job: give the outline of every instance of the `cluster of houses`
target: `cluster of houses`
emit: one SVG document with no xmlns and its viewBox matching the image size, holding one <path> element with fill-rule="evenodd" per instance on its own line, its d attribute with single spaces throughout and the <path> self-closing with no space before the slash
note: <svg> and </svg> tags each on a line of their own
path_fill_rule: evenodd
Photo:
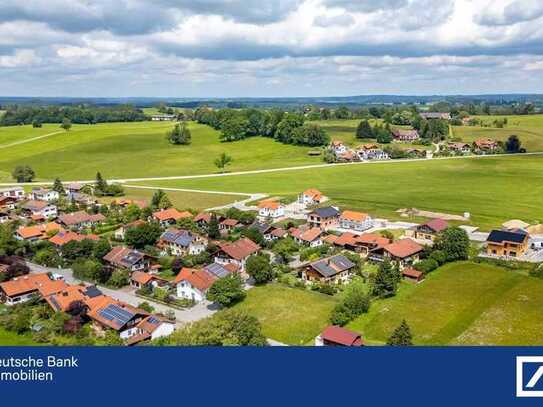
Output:
<svg viewBox="0 0 543 407">
<path fill-rule="evenodd" d="M 348 148 L 342 141 L 334 140 L 330 144 L 329 149 L 334 155 L 337 161 L 343 162 L 366 161 L 389 160 L 390 158 L 388 154 L 376 144 L 364 144 L 355 149 Z"/>
<path fill-rule="evenodd" d="M 162 316 L 153 314 L 103 294 L 96 286 L 83 284 L 75 285 L 68 284 L 62 279 L 56 280 L 46 273 L 24 275 L 5 282 L 0 283 L 0 299 L 9 306 L 21 303 L 37 298 L 45 302 L 56 312 L 69 312 L 77 307 L 79 312 L 84 311 L 85 318 L 92 324 L 93 330 L 98 336 L 105 335 L 106 329 L 114 330 L 127 345 L 133 345 L 144 341 L 151 340 L 170 335 L 174 330 L 174 323 Z"/>
</svg>

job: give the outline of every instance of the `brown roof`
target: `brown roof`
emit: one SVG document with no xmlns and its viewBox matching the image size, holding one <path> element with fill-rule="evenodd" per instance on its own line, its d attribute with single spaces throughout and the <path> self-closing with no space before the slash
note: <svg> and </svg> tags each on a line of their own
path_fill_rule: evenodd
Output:
<svg viewBox="0 0 543 407">
<path fill-rule="evenodd" d="M 202 212 L 202 213 L 197 214 L 194 219 L 195 222 L 204 221 L 202 222 L 209 223 L 210 221 L 212 216 L 210 213 L 206 213 Z"/>
<path fill-rule="evenodd" d="M 139 271 L 135 271 L 131 276 L 131 280 L 143 285 L 147 284 L 151 281 L 152 281 L 154 276 L 148 273 L 143 272 Z"/>
<path fill-rule="evenodd" d="M 32 211 L 41 210 L 50 205 L 49 203 L 45 201 L 35 200 L 30 200 L 21 206 L 25 209 L 32 210 Z"/>
<path fill-rule="evenodd" d="M 238 220 L 234 219 L 226 219 L 221 222 L 222 225 L 231 226 L 236 226 L 239 222 Z"/>
<path fill-rule="evenodd" d="M 257 252 L 260 248 L 260 246 L 251 240 L 247 238 L 242 238 L 232 243 L 221 244 L 220 249 L 229 256 L 237 260 L 241 260 Z"/>
<path fill-rule="evenodd" d="M 49 239 L 51 243 L 57 246 L 63 246 L 68 243 L 72 241 L 82 241 L 87 239 L 97 241 L 100 239 L 97 235 L 91 234 L 86 235 L 80 234 L 70 231 L 61 231 Z"/>
<path fill-rule="evenodd" d="M 129 268 L 145 256 L 144 254 L 132 249 L 127 248 L 122 246 L 117 246 L 112 248 L 112 250 L 103 257 L 104 260 L 110 263 L 120 267 L 124 267 Z"/>
<path fill-rule="evenodd" d="M 26 227 L 21 227 L 17 230 L 17 234 L 24 239 L 28 239 L 36 237 L 42 238 L 46 238 L 48 233 L 58 231 L 62 231 L 63 229 L 61 226 L 54 222 L 50 222 L 50 223 L 32 226 Z"/>
<path fill-rule="evenodd" d="M 325 243 L 330 244 L 335 244 L 335 243 L 339 238 L 338 236 L 331 234 L 329 235 L 327 235 L 323 240 Z"/>
<path fill-rule="evenodd" d="M 90 215 L 84 211 L 80 211 L 72 213 L 66 214 L 59 216 L 60 222 L 68 226 L 72 226 L 77 225 L 84 223 L 91 222 L 93 223 L 102 222 L 106 220 L 105 216 L 101 214 Z"/>
<path fill-rule="evenodd" d="M 276 228 L 272 230 L 271 234 L 272 236 L 280 238 L 286 235 L 287 233 L 287 231 L 285 229 L 281 228 Z"/>
<path fill-rule="evenodd" d="M 393 256 L 399 258 L 405 258 L 413 255 L 422 251 L 423 247 L 411 239 L 409 238 L 404 238 L 385 247 L 384 249 Z"/>
<path fill-rule="evenodd" d="M 345 346 L 362 346 L 362 342 L 361 335 L 357 333 L 338 326 L 329 326 L 324 329 L 320 336 L 323 340 L 337 344 Z"/>
<path fill-rule="evenodd" d="M 403 276 L 412 278 L 419 279 L 422 277 L 423 277 L 424 273 L 413 268 L 409 267 L 410 268 L 405 268 L 402 273 Z"/>
<path fill-rule="evenodd" d="M 442 219 L 433 219 L 420 226 L 426 226 L 428 227 L 437 233 L 447 229 L 448 225 L 447 221 L 446 221 Z"/>
</svg>

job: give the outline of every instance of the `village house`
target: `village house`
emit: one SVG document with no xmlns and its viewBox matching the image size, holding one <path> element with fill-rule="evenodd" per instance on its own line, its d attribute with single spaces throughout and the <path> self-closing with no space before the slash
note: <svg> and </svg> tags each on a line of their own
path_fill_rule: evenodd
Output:
<svg viewBox="0 0 543 407">
<path fill-rule="evenodd" d="M 71 229 L 78 230 L 92 227 L 106 220 L 105 216 L 99 213 L 91 215 L 84 211 L 80 211 L 61 215 L 58 220 L 64 226 Z"/>
<path fill-rule="evenodd" d="M 356 265 L 343 255 L 336 255 L 331 257 L 319 260 L 311 263 L 304 268 L 301 273 L 301 278 L 307 283 L 311 283 L 316 282 L 323 283 L 342 284 L 348 282 L 351 278 L 354 272 Z"/>
<path fill-rule="evenodd" d="M 406 280 L 418 283 L 422 282 L 425 278 L 425 277 L 424 273 L 415 269 L 411 267 L 407 267 L 402 271 L 402 275 L 404 278 Z"/>
<path fill-rule="evenodd" d="M 468 143 L 458 142 L 452 142 L 447 144 L 447 148 L 450 149 L 448 150 L 457 154 L 466 155 L 471 153 L 471 147 Z"/>
<path fill-rule="evenodd" d="M 370 252 L 383 248 L 391 243 L 390 240 L 377 234 L 369 233 L 364 233 L 359 235 L 351 232 L 345 232 L 340 236 L 335 238 L 331 243 L 344 249 L 358 253 L 363 257 L 367 257 Z"/>
<path fill-rule="evenodd" d="M 342 229 L 348 229 L 358 231 L 364 231 L 373 227 L 373 220 L 368 214 L 360 212 L 345 210 L 341 215 L 339 220 L 339 224 Z"/>
<path fill-rule="evenodd" d="M 67 193 L 78 193 L 83 191 L 84 185 L 77 183 L 68 183 L 70 184 L 66 185 L 65 189 Z"/>
<path fill-rule="evenodd" d="M 346 147 L 342 141 L 337 140 L 333 140 L 330 144 L 330 148 L 334 153 L 337 157 L 338 157 L 347 152 L 348 148 Z"/>
<path fill-rule="evenodd" d="M 412 142 L 418 140 L 420 137 L 418 131 L 416 130 L 397 129 L 393 129 L 392 132 L 392 136 L 393 134 L 394 141 L 401 142 Z"/>
<path fill-rule="evenodd" d="M 308 189 L 299 195 L 298 199 L 298 203 L 299 203 L 305 206 L 311 206 L 319 204 L 324 201 L 324 197 L 322 193 L 318 190 L 314 189 Z"/>
<path fill-rule="evenodd" d="M 157 246 L 161 250 L 161 255 L 166 255 L 170 254 L 174 256 L 195 255 L 202 253 L 206 250 L 208 243 L 208 239 L 199 235 L 186 230 L 181 230 L 173 228 L 169 229 L 160 236 Z"/>
<path fill-rule="evenodd" d="M 198 227 L 204 230 L 207 230 L 208 226 L 211 221 L 212 215 L 211 213 L 201 212 L 195 216 L 193 220 Z M 217 221 L 220 222 L 220 220 L 223 220 L 217 217 Z"/>
<path fill-rule="evenodd" d="M 225 277 L 235 272 L 239 272 L 239 268 L 235 264 L 231 263 L 225 264 L 211 263 L 211 264 L 204 266 L 203 269 L 217 278 L 217 279 Z"/>
<path fill-rule="evenodd" d="M 181 212 L 174 208 L 165 209 L 157 212 L 154 212 L 152 216 L 154 220 L 160 222 L 161 226 L 166 227 L 171 226 L 176 224 L 178 220 L 187 218 L 191 218 L 194 216 L 190 212 L 186 211 Z"/>
<path fill-rule="evenodd" d="M 451 115 L 450 113 L 432 112 L 421 112 L 420 115 L 423 119 L 428 120 L 451 120 Z"/>
<path fill-rule="evenodd" d="M 484 139 L 479 139 L 473 142 L 473 149 L 482 154 L 491 153 L 492 153 L 498 148 L 498 144 L 496 141 L 489 138 L 482 138 Z"/>
<path fill-rule="evenodd" d="M 177 116 L 173 114 L 155 114 L 151 116 L 151 120 L 154 121 L 172 121 L 176 120 Z"/>
<path fill-rule="evenodd" d="M 340 154 L 336 155 L 337 159 L 342 162 L 349 162 L 358 161 L 359 159 L 357 153 L 350 149 Z"/>
<path fill-rule="evenodd" d="M 79 205 L 89 206 L 97 203 L 97 200 L 89 195 L 85 194 L 86 193 L 72 192 L 68 192 L 67 197 L 68 201 L 75 203 Z"/>
<path fill-rule="evenodd" d="M 39 188 L 33 188 L 30 194 L 30 198 L 33 200 L 37 200 L 49 202 L 56 201 L 60 198 L 60 194 L 58 192 L 51 189 L 38 187 Z"/>
<path fill-rule="evenodd" d="M 142 220 L 136 220 L 120 227 L 114 232 L 114 236 L 116 240 L 124 240 L 127 230 L 141 226 L 146 224 L 146 222 Z"/>
<path fill-rule="evenodd" d="M 17 200 L 23 200 L 25 197 L 25 192 L 23 187 L 9 187 L 5 188 L 1 188 L 0 191 L 0 196 L 15 198 Z"/>
<path fill-rule="evenodd" d="M 168 286 L 169 282 L 166 280 L 156 275 L 148 273 L 141 271 L 136 271 L 131 274 L 130 279 L 130 285 L 137 289 L 147 288 L 151 290 L 158 287 L 160 288 Z"/>
<path fill-rule="evenodd" d="M 44 201 L 30 200 L 25 202 L 21 207 L 26 216 L 31 217 L 34 221 L 43 220 L 52 218 L 56 218 L 58 214 L 57 206 Z"/>
<path fill-rule="evenodd" d="M 68 312 L 73 305 L 78 303 L 83 305 L 87 310 L 86 301 L 90 298 L 102 295 L 102 292 L 95 287 L 97 286 L 85 286 L 84 284 L 72 285 L 67 284 L 62 281 L 60 283 L 61 288 L 55 292 L 49 294 L 44 296 L 44 300 L 48 303 L 55 312 Z"/>
<path fill-rule="evenodd" d="M 40 287 L 47 286 L 53 282 L 47 273 L 40 274 L 29 274 L 17 277 L 11 280 L 0 283 L 0 301 L 8 305 L 14 305 L 28 301 L 38 295 Z"/>
<path fill-rule="evenodd" d="M 66 231 L 62 230 L 57 233 L 49 239 L 49 242 L 55 246 L 60 252 L 64 246 L 72 241 L 80 242 L 84 240 L 89 240 L 96 241 L 100 240 L 98 236 L 93 234 L 81 234 L 71 231 Z"/>
<path fill-rule="evenodd" d="M 384 151 L 376 144 L 365 144 L 361 146 L 355 151 L 360 160 L 368 161 L 375 160 L 386 160 L 390 159 L 389 154 Z"/>
<path fill-rule="evenodd" d="M 0 209 L 3 210 L 14 210 L 16 207 L 17 199 L 13 197 L 4 196 L 0 196 Z"/>
<path fill-rule="evenodd" d="M 285 237 L 288 236 L 288 232 L 284 229 L 279 227 L 271 227 L 264 235 L 264 239 L 267 241 L 274 241 Z"/>
<path fill-rule="evenodd" d="M 424 251 L 424 247 L 409 238 L 404 238 L 383 247 L 373 250 L 370 254 L 368 259 L 381 262 L 388 258 L 392 263 L 397 263 L 401 271 L 406 267 L 410 266 L 418 261 L 422 252 Z"/>
<path fill-rule="evenodd" d="M 318 227 L 323 230 L 327 230 L 333 228 L 337 228 L 339 224 L 340 213 L 338 209 L 334 207 L 325 207 L 323 208 L 318 208 L 314 210 L 308 214 L 308 222 L 311 227 Z"/>
<path fill-rule="evenodd" d="M 199 302 L 205 300 L 206 294 L 209 289 L 218 278 L 204 269 L 199 269 L 183 268 L 176 277 L 174 281 L 176 288 L 177 297 Z"/>
<path fill-rule="evenodd" d="M 490 256 L 499 257 L 506 257 L 517 258 L 525 255 L 529 247 L 529 234 L 523 230 L 510 231 L 502 230 L 492 230 L 486 241 L 486 254 Z"/>
<path fill-rule="evenodd" d="M 138 251 L 121 246 L 115 246 L 109 253 L 104 256 L 104 261 L 108 263 L 110 267 L 117 269 L 125 269 L 132 273 L 136 271 L 145 271 L 149 269 L 150 265 L 150 257 L 147 255 Z"/>
<path fill-rule="evenodd" d="M 49 223 L 31 226 L 24 227 L 19 227 L 15 233 L 15 238 L 19 240 L 33 242 L 47 239 L 51 237 L 55 234 L 64 230 L 59 224 L 53 222 L 49 222 Z"/>
<path fill-rule="evenodd" d="M 260 246 L 254 242 L 247 238 L 242 238 L 234 242 L 228 243 L 220 243 L 218 251 L 214 258 L 214 262 L 222 265 L 233 264 L 238 267 L 241 272 L 245 272 L 245 265 L 247 260 L 251 255 L 256 254 L 260 251 Z"/>
<path fill-rule="evenodd" d="M 285 215 L 285 207 L 280 203 L 276 201 L 272 200 L 267 200 L 265 201 L 261 201 L 258 205 L 258 209 L 259 211 L 258 216 L 261 218 L 270 218 L 274 219 L 282 217 Z"/>
<path fill-rule="evenodd" d="M 295 242 L 302 245 L 311 247 L 320 247 L 323 243 L 322 238 L 323 230 L 317 227 L 314 227 L 309 229 L 299 228 L 291 228 L 289 231 L 290 235 L 294 238 Z"/>
<path fill-rule="evenodd" d="M 315 338 L 315 346 L 334 346 L 355 347 L 359 347 L 363 346 L 362 338 L 360 334 L 338 326 L 327 326 L 322 332 L 322 333 Z"/>
<path fill-rule="evenodd" d="M 121 207 L 125 208 L 132 205 L 136 206 L 140 209 L 143 209 L 149 206 L 146 200 L 142 200 L 128 199 L 122 198 L 114 201 L 113 203 Z"/>
<path fill-rule="evenodd" d="M 233 231 L 234 229 L 240 225 L 240 223 L 238 220 L 234 219 L 226 218 L 228 219 L 225 219 L 219 223 L 219 228 L 220 232 L 224 235 L 229 233 Z"/>
<path fill-rule="evenodd" d="M 438 234 L 448 228 L 448 222 L 442 219 L 435 218 L 423 224 L 417 225 L 406 231 L 406 235 L 415 239 L 420 240 L 432 242 L 437 238 Z"/>
<path fill-rule="evenodd" d="M 130 346 L 146 341 L 150 341 L 171 335 L 175 329 L 175 324 L 160 316 L 156 315 L 150 315 L 145 318 L 137 325 L 135 330 L 136 334 L 134 334 L 127 339 L 126 344 Z"/>
</svg>

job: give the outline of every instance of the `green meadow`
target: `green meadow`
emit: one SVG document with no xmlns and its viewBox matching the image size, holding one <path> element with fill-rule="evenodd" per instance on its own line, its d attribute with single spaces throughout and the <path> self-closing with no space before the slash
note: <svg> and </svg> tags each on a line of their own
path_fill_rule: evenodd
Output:
<svg viewBox="0 0 543 407">
<path fill-rule="evenodd" d="M 234 160 L 229 170 L 238 171 L 301 165 L 321 162 L 321 157 L 311 157 L 307 154 L 310 148 L 285 145 L 263 137 L 256 137 L 235 143 L 220 143 L 218 136 L 218 132 L 207 126 L 191 123 L 192 144 L 188 146 L 175 146 L 168 143 L 164 134 L 174 125 L 169 122 L 141 122 L 137 123 L 111 123 L 92 125 L 74 125 L 70 131 L 22 144 L 0 149 L 0 183 L 13 181 L 10 175 L 15 165 L 28 164 L 36 171 L 37 180 L 51 180 L 58 176 L 66 180 L 92 180 L 99 169 L 106 178 L 125 178 L 200 174 L 218 172 L 213 162 L 221 153 L 226 152 Z M 41 135 L 60 130 L 57 125 L 45 125 L 40 129 L 34 129 L 30 126 L 4 127 L 0 129 L 0 145 Z"/>
<path fill-rule="evenodd" d="M 311 187 L 317 188 L 342 207 L 365 211 L 377 216 L 398 218 L 397 210 L 401 208 L 412 208 L 456 214 L 471 213 L 473 223 L 484 229 L 495 227 L 509 219 L 518 218 L 530 223 L 538 223 L 543 220 L 541 201 L 543 194 L 543 156 L 509 156 L 405 162 L 393 162 L 338 166 L 311 169 L 186 180 L 145 182 L 149 185 L 234 192 L 267 193 L 271 195 L 293 198 L 302 191 Z"/>
<path fill-rule="evenodd" d="M 414 343 L 420 345 L 541 345 L 543 341 L 540 334 L 543 324 L 543 315 L 539 311 L 542 304 L 543 281 L 514 272 L 490 265 L 462 262 L 447 265 L 430 274 L 422 284 L 403 283 L 396 297 L 374 302 L 369 313 L 360 317 L 348 325 L 349 328 L 359 332 L 371 343 L 384 343 L 394 329 L 404 318 L 411 327 Z"/>
</svg>

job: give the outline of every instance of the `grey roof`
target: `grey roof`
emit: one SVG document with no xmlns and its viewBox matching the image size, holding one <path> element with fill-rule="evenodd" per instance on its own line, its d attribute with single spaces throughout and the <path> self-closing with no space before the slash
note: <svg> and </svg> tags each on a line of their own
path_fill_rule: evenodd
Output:
<svg viewBox="0 0 543 407">
<path fill-rule="evenodd" d="M 85 295 L 89 297 L 89 298 L 93 298 L 102 295 L 102 292 L 95 286 L 90 286 L 86 288 Z"/>
<path fill-rule="evenodd" d="M 102 316 L 102 317 L 115 323 L 120 326 L 124 326 L 135 314 L 128 311 L 115 304 L 111 304 L 97 312 Z"/>
<path fill-rule="evenodd" d="M 333 207 L 326 207 L 322 208 L 319 208 L 315 209 L 312 213 L 318 215 L 319 217 L 326 218 L 336 217 L 340 215 L 340 214 L 339 210 Z"/>
<path fill-rule="evenodd" d="M 184 247 L 188 247 L 194 239 L 194 236 L 190 232 L 183 230 L 178 231 L 170 230 L 163 233 L 160 239 L 169 243 L 172 243 Z"/>
<path fill-rule="evenodd" d="M 217 263 L 213 263 L 204 267 L 204 269 L 210 273 L 218 278 L 222 278 L 227 276 L 231 273 L 221 265 Z"/>
<path fill-rule="evenodd" d="M 527 234 L 526 232 L 521 230 L 512 232 L 514 231 L 493 230 L 489 235 L 486 242 L 501 243 L 505 241 L 517 243 L 523 243 L 526 238 Z"/>
<path fill-rule="evenodd" d="M 265 234 L 269 229 L 270 231 L 271 226 L 266 223 L 262 222 L 256 222 L 251 225 L 252 230 L 253 229 L 254 229 L 258 230 L 261 234 Z"/>
<path fill-rule="evenodd" d="M 330 258 L 320 260 L 311 264 L 311 267 L 321 274 L 324 277 L 331 277 L 339 273 L 352 268 L 356 265 L 348 259 L 342 255 L 337 255 Z"/>
<path fill-rule="evenodd" d="M 137 251 L 130 251 L 127 255 L 122 258 L 121 261 L 122 262 L 130 266 L 132 266 L 139 262 L 144 256 L 143 254 Z"/>
</svg>

